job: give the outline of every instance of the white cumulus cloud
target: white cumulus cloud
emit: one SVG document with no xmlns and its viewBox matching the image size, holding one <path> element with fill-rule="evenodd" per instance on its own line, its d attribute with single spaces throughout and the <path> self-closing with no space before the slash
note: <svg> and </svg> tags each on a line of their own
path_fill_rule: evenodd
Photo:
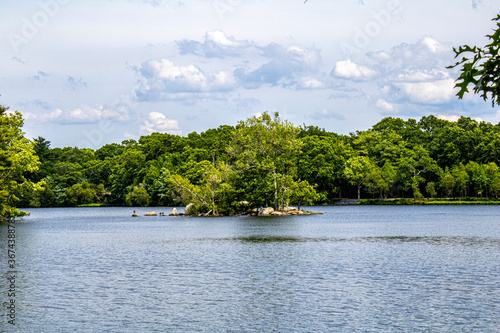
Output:
<svg viewBox="0 0 500 333">
<path fill-rule="evenodd" d="M 319 89 L 324 87 L 324 86 L 323 82 L 317 79 L 309 77 L 304 77 L 298 80 L 298 88 L 305 89 Z"/>
<path fill-rule="evenodd" d="M 223 46 L 238 46 L 241 44 L 233 39 L 235 38 L 233 38 L 229 39 L 225 34 L 224 32 L 220 30 L 216 30 L 216 31 L 207 32 L 206 35 L 205 40 L 213 42 L 218 45 Z"/>
<path fill-rule="evenodd" d="M 427 46 L 430 51 L 434 53 L 438 52 L 442 49 L 441 45 L 438 41 L 433 38 L 429 37 L 425 37 L 422 39 L 422 43 L 426 46 Z"/>
<path fill-rule="evenodd" d="M 153 60 L 143 65 L 144 70 L 143 73 L 153 78 L 157 78 L 169 82 L 174 82 L 180 86 L 187 90 L 206 90 L 207 80 L 203 73 L 199 69 L 192 65 L 184 66 L 176 66 L 170 61 L 166 59 L 162 59 L 159 61 Z"/>
<path fill-rule="evenodd" d="M 387 50 L 366 53 L 366 57 L 359 57 L 356 61 L 346 60 L 337 62 L 332 71 L 332 76 L 349 79 L 343 81 L 347 88 L 360 89 L 365 96 L 376 105 L 381 114 L 393 113 L 413 117 L 418 117 L 430 112 L 448 114 L 463 107 L 464 101 L 474 106 L 478 99 L 467 98 L 460 101 L 456 95 L 455 81 L 458 70 L 446 69 L 453 61 L 454 54 L 452 49 L 452 45 L 448 45 L 432 37 L 423 36 L 414 43 L 402 43 Z M 474 108 L 467 108 L 466 114 L 475 114 Z"/>
<path fill-rule="evenodd" d="M 401 83 L 400 86 L 411 101 L 418 103 L 429 104 L 441 104 L 449 102 L 455 96 L 454 87 L 454 80 L 450 79 L 444 79 L 446 80 L 441 80 L 425 82 L 409 82 Z"/>
<path fill-rule="evenodd" d="M 150 112 L 148 120 L 145 121 L 143 126 L 140 127 L 141 131 L 145 133 L 150 134 L 154 132 L 174 134 L 181 135 L 181 131 L 179 128 L 179 124 L 177 120 L 169 119 L 163 114 L 158 112 Z"/>
<path fill-rule="evenodd" d="M 338 61 L 335 66 L 333 73 L 335 76 L 348 79 L 361 80 L 368 79 L 376 75 L 376 71 L 373 70 L 366 66 L 356 64 L 350 60 L 345 60 L 341 61 Z"/>
<path fill-rule="evenodd" d="M 378 108 L 388 112 L 395 112 L 396 110 L 395 106 L 392 104 L 383 99 L 379 99 L 376 104 Z"/>
<path fill-rule="evenodd" d="M 142 76 L 142 84 L 136 91 L 137 98 L 140 100 L 162 100 L 175 99 L 180 94 L 206 93 L 213 92 L 226 91 L 232 89 L 235 82 L 232 72 L 219 71 L 214 73 L 205 73 L 199 68 L 193 65 L 183 66 L 178 66 L 168 59 L 162 59 L 160 60 L 152 60 L 144 62 L 138 71 Z"/>
</svg>

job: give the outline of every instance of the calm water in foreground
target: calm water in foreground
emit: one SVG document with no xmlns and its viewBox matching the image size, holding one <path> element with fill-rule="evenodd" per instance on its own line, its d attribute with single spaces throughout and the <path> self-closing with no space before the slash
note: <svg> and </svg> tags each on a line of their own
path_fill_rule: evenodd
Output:
<svg viewBox="0 0 500 333">
<path fill-rule="evenodd" d="M 131 217 L 132 208 L 31 209 L 31 216 L 16 222 L 15 260 L 16 266 L 15 326 L 8 324 L 9 281 L 7 224 L 1 224 L 0 246 L 1 298 L 0 331 L 35 332 L 361 332 L 499 332 L 500 325 L 500 206 L 495 206 L 357 207 L 313 207 L 309 210 L 324 211 L 324 215 L 274 218 L 240 217 L 229 218 Z M 151 209 L 135 208 L 141 215 Z M 171 209 L 155 208 L 168 213 Z"/>
</svg>

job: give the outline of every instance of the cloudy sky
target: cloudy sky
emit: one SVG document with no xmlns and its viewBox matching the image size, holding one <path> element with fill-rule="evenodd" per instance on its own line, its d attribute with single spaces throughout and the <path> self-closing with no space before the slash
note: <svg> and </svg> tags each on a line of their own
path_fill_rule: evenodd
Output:
<svg viewBox="0 0 500 333">
<path fill-rule="evenodd" d="M 315 0 L 196 0 L 184 1 L 154 0 L 25 0 L 21 1 L 2 1 L 2 19 L 0 23 L 0 104 L 22 112 L 25 118 L 25 133 L 31 138 L 41 136 L 51 141 L 53 147 L 75 146 L 97 148 L 107 143 L 139 138 L 154 131 L 185 135 L 193 131 L 200 132 L 226 124 L 235 125 L 238 121 L 264 111 L 276 111 L 296 125 L 314 125 L 342 134 L 369 128 L 384 117 L 418 118 L 431 114 L 448 119 L 463 115 L 496 123 L 500 121 L 500 110 L 472 95 L 458 101 L 452 88 L 458 71 L 445 68 L 455 62 L 452 47 L 464 44 L 484 45 L 495 24 L 490 20 L 500 12 L 500 2 L 496 0 Z"/>
</svg>

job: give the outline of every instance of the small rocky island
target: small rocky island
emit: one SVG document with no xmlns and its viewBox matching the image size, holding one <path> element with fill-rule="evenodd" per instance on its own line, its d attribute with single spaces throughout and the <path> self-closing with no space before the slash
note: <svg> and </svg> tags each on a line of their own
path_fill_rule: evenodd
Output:
<svg viewBox="0 0 500 333">
<path fill-rule="evenodd" d="M 211 217 L 234 216 L 243 216 L 247 215 L 254 216 L 282 216 L 305 215 L 311 215 L 324 214 L 321 212 L 312 212 L 299 209 L 295 207 L 286 207 L 282 210 L 276 210 L 271 207 L 261 208 L 260 210 L 256 208 L 242 213 L 227 215 L 218 214 L 211 211 L 204 213 L 199 213 L 193 210 L 193 204 L 188 204 L 185 209 L 185 213 L 178 213 L 177 208 L 173 208 L 172 212 L 167 215 L 170 216 L 176 216 L 199 217 Z M 154 211 L 143 214 L 146 216 L 168 216 L 161 212 L 158 214 Z M 141 215 L 134 213 L 131 217 L 138 217 Z"/>
<path fill-rule="evenodd" d="M 286 207 L 282 210 L 276 210 L 272 207 L 268 207 L 259 209 L 258 208 L 250 209 L 243 211 L 244 212 L 228 215 L 218 214 L 212 211 L 204 213 L 198 213 L 194 208 L 194 204 L 188 204 L 185 209 L 184 216 L 201 217 L 208 217 L 231 216 L 243 216 L 247 215 L 254 216 L 280 216 L 303 215 L 307 215 L 322 214 L 322 212 L 317 213 L 301 210 L 295 207 Z M 174 210 L 176 214 L 177 212 L 176 208 L 174 208 L 172 213 L 168 215 L 173 216 Z"/>
</svg>

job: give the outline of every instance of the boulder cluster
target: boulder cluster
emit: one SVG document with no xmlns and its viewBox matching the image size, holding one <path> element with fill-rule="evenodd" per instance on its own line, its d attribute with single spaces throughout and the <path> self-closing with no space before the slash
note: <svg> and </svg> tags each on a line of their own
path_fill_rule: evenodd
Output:
<svg viewBox="0 0 500 333">
<path fill-rule="evenodd" d="M 285 207 L 284 210 L 280 211 L 275 210 L 271 207 L 261 209 L 258 213 L 258 216 L 279 216 L 300 215 L 307 215 L 318 214 L 322 214 L 322 212 L 318 213 L 311 212 L 300 210 L 295 207 Z"/>
</svg>

